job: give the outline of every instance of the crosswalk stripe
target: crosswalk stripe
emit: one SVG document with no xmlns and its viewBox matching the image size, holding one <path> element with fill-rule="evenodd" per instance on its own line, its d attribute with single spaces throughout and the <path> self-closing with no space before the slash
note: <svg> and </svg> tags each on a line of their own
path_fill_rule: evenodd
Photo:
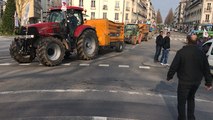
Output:
<svg viewBox="0 0 213 120">
<path fill-rule="evenodd" d="M 72 64 L 70 63 L 65 63 L 61 65 L 67 66 L 70 66 Z"/>
<path fill-rule="evenodd" d="M 139 66 L 140 69 L 150 69 L 150 67 L 148 66 Z"/>
<path fill-rule="evenodd" d="M 79 66 L 90 66 L 90 64 L 79 64 Z"/>
<path fill-rule="evenodd" d="M 18 65 L 22 66 L 28 66 L 32 64 L 29 63 L 23 63 Z"/>
<path fill-rule="evenodd" d="M 0 66 L 6 66 L 11 65 L 11 63 L 1 63 Z"/>
<path fill-rule="evenodd" d="M 120 68 L 129 68 L 131 66 L 127 65 L 119 65 Z"/>
<path fill-rule="evenodd" d="M 99 64 L 100 67 L 109 67 L 109 64 Z"/>
</svg>

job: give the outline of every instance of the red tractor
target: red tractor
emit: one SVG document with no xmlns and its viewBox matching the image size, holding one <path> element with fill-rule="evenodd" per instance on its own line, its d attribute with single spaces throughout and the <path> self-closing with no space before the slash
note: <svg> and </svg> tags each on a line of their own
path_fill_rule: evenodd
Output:
<svg viewBox="0 0 213 120">
<path fill-rule="evenodd" d="M 62 11 L 61 7 L 53 8 L 51 9 L 48 17 L 46 22 L 42 23 L 32 24 L 22 27 L 19 31 L 17 36 L 12 42 L 10 46 L 10 51 L 11 57 L 15 59 L 18 63 L 29 63 L 33 61 L 36 56 L 40 63 L 46 66 L 53 66 L 57 65 L 61 63 L 65 56 L 69 56 L 72 51 L 76 49 L 79 58 L 84 60 L 88 60 L 92 59 L 97 55 L 98 49 L 98 40 L 95 29 L 88 25 L 84 25 L 83 14 L 83 9 L 78 7 L 68 6 L 66 12 Z"/>
</svg>

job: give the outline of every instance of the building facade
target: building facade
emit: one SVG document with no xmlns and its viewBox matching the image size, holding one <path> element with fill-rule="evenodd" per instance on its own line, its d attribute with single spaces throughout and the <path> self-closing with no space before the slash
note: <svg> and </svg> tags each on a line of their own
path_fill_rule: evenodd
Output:
<svg viewBox="0 0 213 120">
<path fill-rule="evenodd" d="M 195 25 L 202 24 L 213 24 L 213 10 L 212 8 L 213 4 L 213 0 L 188 0 L 186 4 L 186 9 L 185 9 L 186 11 L 184 17 L 184 23 L 187 24 Z"/>
<path fill-rule="evenodd" d="M 21 19 L 21 25 L 25 25 L 29 23 L 37 23 L 38 21 L 41 17 L 41 12 L 42 8 L 41 4 L 41 0 L 16 0 L 16 11 L 18 15 L 19 19 Z"/>
<path fill-rule="evenodd" d="M 177 5 L 179 6 L 175 9 L 174 14 L 174 20 L 173 24 L 175 28 L 178 28 L 179 20 L 179 16 L 180 18 L 179 14 L 180 10 L 179 11 L 180 5 Z"/>
<path fill-rule="evenodd" d="M 188 0 L 181 0 L 178 6 L 175 10 L 174 17 L 174 26 L 180 30 L 182 30 L 182 29 L 184 25 L 185 18 L 184 15 L 185 15 L 187 11 L 184 9 L 186 9 L 186 5 Z M 186 19 L 187 21 L 187 18 Z"/>
<path fill-rule="evenodd" d="M 151 6 L 151 11 L 149 11 L 153 13 L 148 17 L 154 18 L 155 16 L 154 8 L 149 0 L 67 0 L 68 5 L 74 6 L 78 6 L 84 8 L 84 11 L 85 9 L 87 15 L 86 19 L 108 19 L 115 22 L 134 23 L 143 23 L 147 21 L 147 18 L 148 10 L 150 10 L 149 6 L 150 8 Z M 48 0 L 47 4 L 49 4 L 51 8 L 51 6 L 60 6 L 62 0 Z"/>
<path fill-rule="evenodd" d="M 156 15 L 157 15 L 153 5 L 151 1 L 152 0 L 147 0 L 147 7 L 148 5 L 147 10 L 147 20 L 153 23 L 154 22 L 156 21 Z"/>
</svg>

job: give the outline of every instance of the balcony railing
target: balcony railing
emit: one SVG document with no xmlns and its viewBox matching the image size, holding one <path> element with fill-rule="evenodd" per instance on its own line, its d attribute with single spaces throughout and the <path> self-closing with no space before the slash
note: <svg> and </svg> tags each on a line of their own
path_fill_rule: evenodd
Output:
<svg viewBox="0 0 213 120">
<path fill-rule="evenodd" d="M 206 8 L 205 7 L 204 12 L 208 12 L 208 13 L 212 11 L 212 8 Z"/>
</svg>

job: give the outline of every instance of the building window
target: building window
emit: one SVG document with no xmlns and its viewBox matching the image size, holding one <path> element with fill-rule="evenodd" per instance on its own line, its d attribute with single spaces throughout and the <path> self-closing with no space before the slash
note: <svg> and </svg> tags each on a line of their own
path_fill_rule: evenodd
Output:
<svg viewBox="0 0 213 120">
<path fill-rule="evenodd" d="M 103 6 L 103 10 L 108 10 L 108 0 L 104 0 Z"/>
<path fill-rule="evenodd" d="M 91 12 L 91 19 L 95 19 L 95 12 Z"/>
<path fill-rule="evenodd" d="M 128 13 L 126 13 L 126 20 L 128 20 Z"/>
<path fill-rule="evenodd" d="M 210 15 L 208 14 L 206 14 L 206 20 L 204 21 L 209 22 Z"/>
<path fill-rule="evenodd" d="M 129 2 L 127 2 L 126 5 L 126 11 L 130 11 Z"/>
<path fill-rule="evenodd" d="M 211 10 L 211 3 L 207 3 L 207 10 Z"/>
<path fill-rule="evenodd" d="M 103 19 L 107 19 L 107 13 L 105 13 L 107 12 L 103 13 Z"/>
<path fill-rule="evenodd" d="M 95 8 L 95 0 L 91 0 L 91 7 L 94 8 Z"/>
<path fill-rule="evenodd" d="M 120 1 L 115 1 L 115 9 L 119 9 L 120 7 Z"/>
<path fill-rule="evenodd" d="M 119 13 L 115 13 L 115 20 L 119 20 Z"/>
<path fill-rule="evenodd" d="M 79 0 L 79 6 L 82 7 L 83 7 L 83 0 Z"/>
</svg>

